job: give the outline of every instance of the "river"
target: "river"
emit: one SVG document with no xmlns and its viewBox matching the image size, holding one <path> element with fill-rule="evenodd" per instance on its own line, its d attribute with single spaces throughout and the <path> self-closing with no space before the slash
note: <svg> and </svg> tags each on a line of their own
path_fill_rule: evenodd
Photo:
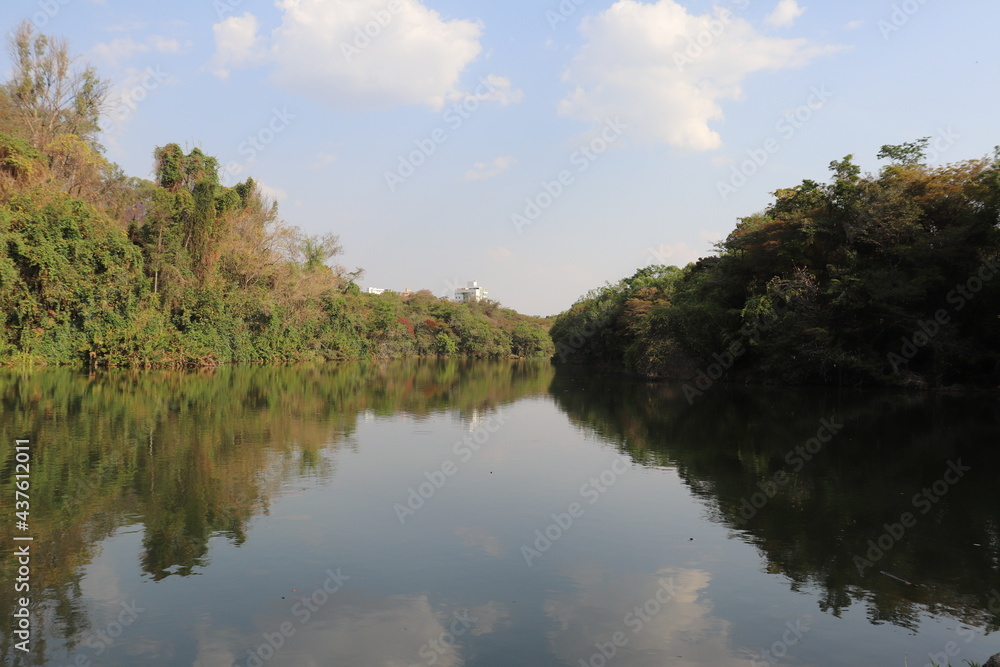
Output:
<svg viewBox="0 0 1000 667">
<path fill-rule="evenodd" d="M 4 448 L 0 482 L 1 651 L 4 665 L 349 666 L 536 666 L 923 665 L 950 659 L 955 666 L 1000 652 L 1000 449 L 1000 407 L 995 396 L 854 390 L 717 386 L 689 401 L 681 387 L 539 363 L 428 360 L 381 363 L 226 367 L 202 371 L 86 372 L 61 369 L 0 373 L 0 434 Z M 30 512 L 26 529 L 15 524 L 18 440 L 28 440 Z M 18 650 L 18 611 L 29 596 L 29 652 Z M 29 545 L 28 594 L 15 590 L 24 545 Z"/>
</svg>

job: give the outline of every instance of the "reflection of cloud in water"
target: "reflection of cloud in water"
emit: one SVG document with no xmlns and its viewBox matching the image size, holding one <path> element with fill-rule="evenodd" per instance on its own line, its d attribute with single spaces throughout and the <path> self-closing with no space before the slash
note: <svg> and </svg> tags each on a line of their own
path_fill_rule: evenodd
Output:
<svg viewBox="0 0 1000 667">
<path fill-rule="evenodd" d="M 455 529 L 455 533 L 462 538 L 464 546 L 481 548 L 487 555 L 498 557 L 502 556 L 502 548 L 498 539 L 481 527 L 471 526 L 462 526 Z"/>
<path fill-rule="evenodd" d="M 233 647 L 240 645 L 231 631 L 213 633 L 209 621 L 202 621 L 193 629 L 197 642 L 197 655 L 191 667 L 232 667 L 241 657 L 235 654 Z M 245 651 L 242 657 L 246 658 Z"/>
<path fill-rule="evenodd" d="M 510 625 L 510 614 L 506 606 L 493 601 L 470 610 L 469 615 L 474 621 L 471 631 L 474 636 L 493 633 L 498 625 L 505 626 Z"/>
<path fill-rule="evenodd" d="M 549 634 L 555 656 L 570 665 L 586 664 L 597 651 L 596 643 L 608 644 L 616 632 L 624 633 L 625 643 L 617 652 L 612 661 L 616 667 L 643 667 L 664 665 L 714 666 L 749 665 L 750 659 L 736 657 L 730 646 L 730 622 L 711 615 L 711 604 L 703 596 L 711 575 L 701 570 L 667 567 L 655 573 L 630 573 L 611 578 L 595 564 L 573 567 L 568 576 L 578 584 L 574 589 L 556 595 L 545 603 L 545 612 L 557 623 L 557 629 Z M 666 599 L 668 587 L 672 594 L 665 604 L 656 601 Z M 642 611 L 649 600 L 655 601 Z"/>
<path fill-rule="evenodd" d="M 218 629 L 213 636 L 199 631 L 199 654 L 195 662 L 200 667 L 226 667 L 247 665 L 251 651 L 266 643 L 264 634 L 280 633 L 281 623 L 290 622 L 295 631 L 265 663 L 268 667 L 317 667 L 329 665 L 376 665 L 388 667 L 407 667 L 413 664 L 428 664 L 429 656 L 435 656 L 435 667 L 459 667 L 465 663 L 461 653 L 467 637 L 492 633 L 497 626 L 509 624 L 509 612 L 500 604 L 492 602 L 473 609 L 433 609 L 426 595 L 373 598 L 346 591 L 337 593 L 304 624 L 292 613 L 261 618 L 255 632 L 235 638 L 230 637 L 231 630 Z"/>
</svg>

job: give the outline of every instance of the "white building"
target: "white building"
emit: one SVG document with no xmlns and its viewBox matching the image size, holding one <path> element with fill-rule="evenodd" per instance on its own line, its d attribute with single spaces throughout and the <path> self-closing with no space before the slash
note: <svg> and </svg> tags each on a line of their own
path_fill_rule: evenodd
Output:
<svg viewBox="0 0 1000 667">
<path fill-rule="evenodd" d="M 488 291 L 484 288 L 479 286 L 477 281 L 471 281 L 466 288 L 459 288 L 455 290 L 454 300 L 458 302 L 478 302 L 488 298 Z"/>
<path fill-rule="evenodd" d="M 374 294 L 378 295 L 384 293 L 386 290 L 382 288 L 369 287 L 367 292 L 370 294 Z"/>
</svg>

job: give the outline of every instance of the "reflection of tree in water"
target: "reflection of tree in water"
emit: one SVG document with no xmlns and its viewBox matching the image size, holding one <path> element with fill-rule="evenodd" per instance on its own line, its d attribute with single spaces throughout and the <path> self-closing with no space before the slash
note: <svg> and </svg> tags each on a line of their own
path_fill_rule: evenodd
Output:
<svg viewBox="0 0 1000 667">
<path fill-rule="evenodd" d="M 589 377 L 572 369 L 560 368 L 550 388 L 557 404 L 573 422 L 589 429 L 642 463 L 674 466 L 693 494 L 705 502 L 711 519 L 731 527 L 734 535 L 758 547 L 769 572 L 789 578 L 792 589 L 815 593 L 821 609 L 837 616 L 854 603 L 863 602 L 873 623 L 888 623 L 913 629 L 925 613 L 946 615 L 993 632 L 1000 628 L 999 597 L 991 597 L 1000 587 L 1000 492 L 994 482 L 1000 456 L 996 448 L 1000 411 L 995 397 L 915 393 L 863 392 L 717 386 L 690 405 L 677 385 L 639 383 L 614 377 Z M 918 522 L 862 575 L 854 556 L 864 557 L 868 547 L 908 510 Z M 821 419 L 834 416 L 845 428 L 797 472 L 785 457 L 816 434 Z M 950 459 L 974 468 L 923 514 L 912 502 L 913 496 L 942 478 Z M 788 480 L 754 515 L 742 504 L 783 470 Z M 914 584 L 909 586 L 882 571 Z"/>
<path fill-rule="evenodd" d="M 125 525 L 143 525 L 141 568 L 153 580 L 192 574 L 208 564 L 212 539 L 227 539 L 238 546 L 248 539 L 248 524 L 255 515 L 265 513 L 284 481 L 297 478 L 332 479 L 334 472 L 330 449 L 358 446 L 352 441 L 358 414 L 392 415 L 403 411 L 416 420 L 447 409 L 472 413 L 547 390 L 553 370 L 542 362 L 414 361 L 318 365 L 226 367 L 201 371 L 106 372 L 90 375 L 65 369 L 48 369 L 30 374 L 0 373 L 0 440 L 30 437 L 34 446 L 31 481 L 33 550 L 46 558 L 33 562 L 32 585 L 39 593 L 35 659 L 46 654 L 45 638 L 62 637 L 71 652 L 89 629 L 89 614 L 80 591 L 83 567 L 91 561 L 99 544 Z M 9 522 L 0 524 L 0 580 L 13 581 L 15 564 Z M 12 454 L 0 466 L 0 495 L 13 496 L 14 463 Z M 7 618 L 14 605 L 13 586 L 0 587 L 0 612 Z M 0 655 L 12 656 L 12 638 L 0 630 Z"/>
</svg>

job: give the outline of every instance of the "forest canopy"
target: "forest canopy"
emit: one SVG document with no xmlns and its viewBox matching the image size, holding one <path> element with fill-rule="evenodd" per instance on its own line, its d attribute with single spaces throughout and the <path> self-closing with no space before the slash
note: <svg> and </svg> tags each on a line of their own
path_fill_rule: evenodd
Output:
<svg viewBox="0 0 1000 667">
<path fill-rule="evenodd" d="M 65 42 L 36 33 L 26 21 L 11 36 L 12 75 L 0 88 L 0 307 L 5 317 L 0 333 L 0 362 L 132 366 L 165 365 L 212 365 L 232 362 L 388 358 L 416 355 L 551 356 L 546 320 L 523 316 L 494 302 L 458 304 L 423 291 L 412 294 L 362 294 L 356 283 L 363 271 L 349 271 L 333 262 L 343 252 L 336 233 L 308 234 L 282 220 L 277 207 L 252 177 L 228 188 L 221 181 L 219 160 L 201 150 L 170 143 L 153 150 L 154 180 L 129 177 L 105 158 L 99 139 L 109 84 L 90 66 L 79 67 Z"/>
<path fill-rule="evenodd" d="M 911 386 L 999 385 L 1000 374 L 1000 148 L 991 156 L 940 166 L 926 164 L 927 138 L 896 146 L 884 145 L 877 157 L 890 160 L 877 174 L 863 174 L 851 155 L 830 164 L 832 177 L 827 184 L 809 180 L 774 193 L 774 200 L 764 211 L 740 219 L 735 229 L 717 245 L 717 256 L 704 258 L 683 268 L 650 266 L 617 283 L 590 292 L 558 317 L 551 330 L 558 361 L 612 364 L 647 376 L 687 380 L 686 392 L 695 396 L 720 379 L 783 383 L 855 384 Z"/>
</svg>

